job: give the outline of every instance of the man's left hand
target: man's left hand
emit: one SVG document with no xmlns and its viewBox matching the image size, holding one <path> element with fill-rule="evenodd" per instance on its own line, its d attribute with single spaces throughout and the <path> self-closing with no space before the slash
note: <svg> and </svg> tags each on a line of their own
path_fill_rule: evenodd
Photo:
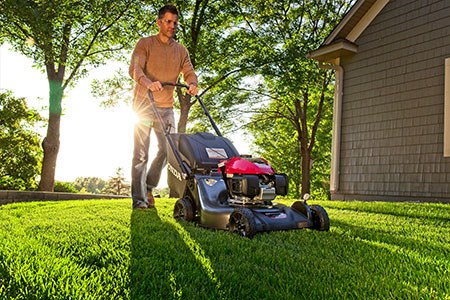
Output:
<svg viewBox="0 0 450 300">
<path fill-rule="evenodd" d="M 198 92 L 198 87 L 192 84 L 189 86 L 189 90 L 188 88 L 187 93 L 193 96 L 196 96 Z"/>
</svg>

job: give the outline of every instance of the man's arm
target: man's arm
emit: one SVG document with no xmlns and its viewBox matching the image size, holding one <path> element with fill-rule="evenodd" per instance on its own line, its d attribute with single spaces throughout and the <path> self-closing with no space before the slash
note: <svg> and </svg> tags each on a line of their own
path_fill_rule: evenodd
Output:
<svg viewBox="0 0 450 300">
<path fill-rule="evenodd" d="M 160 82 L 158 81 L 153 82 L 145 75 L 144 70 L 147 58 L 146 50 L 145 45 L 145 40 L 141 38 L 138 42 L 132 54 L 131 61 L 129 68 L 129 75 L 136 83 L 141 85 L 152 91 L 160 91 L 163 89 Z"/>
</svg>

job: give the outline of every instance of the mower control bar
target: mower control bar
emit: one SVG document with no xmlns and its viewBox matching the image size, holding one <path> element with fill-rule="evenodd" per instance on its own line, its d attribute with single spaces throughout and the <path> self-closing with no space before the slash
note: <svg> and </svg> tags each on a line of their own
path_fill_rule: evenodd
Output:
<svg viewBox="0 0 450 300">
<path fill-rule="evenodd" d="M 191 173 L 191 171 L 187 169 L 179 155 L 175 145 L 159 113 L 153 99 L 152 94 L 150 90 L 147 90 L 147 95 L 152 105 L 154 111 L 157 116 L 163 130 L 164 134 L 165 135 L 174 154 L 181 169 L 182 173 L 183 179 L 186 179 Z"/>
<path fill-rule="evenodd" d="M 199 103 L 203 110 L 205 114 L 208 118 L 209 119 L 211 124 L 215 131 L 218 136 L 222 137 L 222 135 L 220 131 L 215 123 L 200 97 L 197 94 L 195 97 L 196 99 Z M 175 86 L 184 88 L 189 89 L 189 86 L 180 83 L 162 82 L 161 85 L 164 86 Z"/>
</svg>

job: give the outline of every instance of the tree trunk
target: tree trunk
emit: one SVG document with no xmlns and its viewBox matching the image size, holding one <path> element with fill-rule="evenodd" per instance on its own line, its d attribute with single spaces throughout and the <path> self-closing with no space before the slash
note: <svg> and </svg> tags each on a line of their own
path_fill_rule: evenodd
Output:
<svg viewBox="0 0 450 300">
<path fill-rule="evenodd" d="M 180 104 L 180 116 L 178 124 L 178 133 L 184 133 L 186 130 L 189 111 L 192 105 L 191 101 L 191 95 L 182 93 L 180 88 L 177 88 L 177 93 Z"/>
<path fill-rule="evenodd" d="M 184 105 L 180 105 L 180 116 L 178 124 L 178 133 L 185 133 L 187 125 L 187 121 L 190 108 L 189 106 Z"/>
<path fill-rule="evenodd" d="M 49 118 L 47 134 L 42 143 L 44 154 L 41 172 L 41 178 L 38 189 L 41 191 L 53 191 L 54 189 L 56 162 L 59 150 L 60 142 L 60 134 L 61 104 L 63 93 L 63 89 L 60 81 L 56 81 L 49 79 L 49 90 L 50 88 L 49 97 Z"/>
<path fill-rule="evenodd" d="M 310 153 L 308 149 L 308 147 L 305 147 L 301 146 L 301 160 L 302 188 L 301 195 L 302 199 L 303 197 L 306 193 L 310 193 L 310 157 L 311 159 Z"/>
</svg>

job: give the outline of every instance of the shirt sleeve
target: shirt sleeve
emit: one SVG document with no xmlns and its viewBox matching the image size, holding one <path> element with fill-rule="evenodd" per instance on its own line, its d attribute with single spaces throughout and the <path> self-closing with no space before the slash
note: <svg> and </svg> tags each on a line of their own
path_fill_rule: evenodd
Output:
<svg viewBox="0 0 450 300">
<path fill-rule="evenodd" d="M 131 62 L 129 68 L 129 74 L 132 79 L 137 83 L 146 87 L 147 87 L 153 82 L 145 75 L 144 70 L 147 58 L 147 53 L 145 45 L 145 41 L 142 37 L 136 45 L 131 57 Z"/>
</svg>

